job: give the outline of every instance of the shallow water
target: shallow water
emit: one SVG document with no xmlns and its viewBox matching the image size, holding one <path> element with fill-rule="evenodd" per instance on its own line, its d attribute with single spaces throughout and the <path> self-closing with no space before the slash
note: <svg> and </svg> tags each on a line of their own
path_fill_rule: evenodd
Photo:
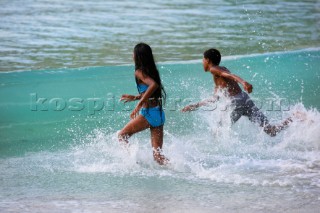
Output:
<svg viewBox="0 0 320 213">
<path fill-rule="evenodd" d="M 244 117 L 231 127 L 229 119 L 230 110 L 226 110 L 227 102 L 222 99 L 219 104 L 190 113 L 182 113 L 178 111 L 186 104 L 210 96 L 213 86 L 210 74 L 203 72 L 201 64 L 197 62 L 193 63 L 158 64 L 168 96 L 165 112 L 167 117 L 164 139 L 164 153 L 170 160 L 170 166 L 159 166 L 153 161 L 148 130 L 130 138 L 130 146 L 127 150 L 120 147 L 117 141 L 116 133 L 129 119 L 129 115 L 134 105 L 123 105 L 117 101 L 123 93 L 136 93 L 132 66 L 114 66 L 74 69 L 64 69 L 1 73 L 0 107 L 1 117 L 0 133 L 1 137 L 0 162 L 0 209 L 4 212 L 130 212 L 271 212 L 295 211 L 300 212 L 315 212 L 319 207 L 320 182 L 319 135 L 319 64 L 320 51 L 315 48 L 293 52 L 283 52 L 259 55 L 223 58 L 223 64 L 254 85 L 254 92 L 250 95 L 272 122 L 276 124 L 298 111 L 306 114 L 302 121 L 294 117 L 293 123 L 275 138 L 268 137 L 258 126 L 251 123 Z M 80 105 L 73 102 L 73 97 L 84 101 Z M 42 103 L 42 98 L 47 100 Z"/>
</svg>

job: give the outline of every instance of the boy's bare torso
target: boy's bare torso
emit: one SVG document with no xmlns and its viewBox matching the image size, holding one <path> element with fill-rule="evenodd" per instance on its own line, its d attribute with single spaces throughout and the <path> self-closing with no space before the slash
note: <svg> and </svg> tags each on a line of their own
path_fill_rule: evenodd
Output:
<svg viewBox="0 0 320 213">
<path fill-rule="evenodd" d="M 230 96 L 234 96 L 238 94 L 242 91 L 240 87 L 236 81 L 229 79 L 226 78 L 221 76 L 213 75 L 213 79 L 215 83 L 215 91 L 219 90 L 220 89 L 227 89 L 228 95 Z M 227 68 L 223 67 L 219 67 L 223 72 L 230 73 L 230 72 Z"/>
</svg>

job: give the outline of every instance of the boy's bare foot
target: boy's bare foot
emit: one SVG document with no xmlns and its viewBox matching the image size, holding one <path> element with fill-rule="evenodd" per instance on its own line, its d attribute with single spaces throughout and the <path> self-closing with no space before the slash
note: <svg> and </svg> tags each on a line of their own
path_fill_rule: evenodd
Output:
<svg viewBox="0 0 320 213">
<path fill-rule="evenodd" d="M 293 117 L 298 120 L 300 121 L 304 121 L 307 120 L 307 114 L 303 112 L 299 111 L 297 111 L 293 113 Z"/>
</svg>

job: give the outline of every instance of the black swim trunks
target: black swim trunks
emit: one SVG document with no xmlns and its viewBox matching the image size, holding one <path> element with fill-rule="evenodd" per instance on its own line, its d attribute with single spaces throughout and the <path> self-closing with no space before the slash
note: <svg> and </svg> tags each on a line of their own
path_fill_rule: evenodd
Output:
<svg viewBox="0 0 320 213">
<path fill-rule="evenodd" d="M 264 126 L 269 123 L 269 122 L 266 116 L 258 109 L 250 98 L 247 93 L 243 92 L 241 92 L 235 96 L 231 97 L 232 101 L 232 105 L 234 109 L 231 114 L 231 119 L 233 124 L 234 123 L 238 120 L 239 120 L 241 116 L 247 116 L 251 122 L 257 123 L 261 126 Z"/>
</svg>

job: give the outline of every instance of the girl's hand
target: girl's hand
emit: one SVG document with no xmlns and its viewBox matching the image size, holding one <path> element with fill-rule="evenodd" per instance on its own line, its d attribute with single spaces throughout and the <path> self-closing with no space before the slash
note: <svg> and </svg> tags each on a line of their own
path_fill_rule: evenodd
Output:
<svg viewBox="0 0 320 213">
<path fill-rule="evenodd" d="M 130 115 L 131 120 L 132 119 L 136 118 L 139 114 L 139 112 L 141 108 L 142 107 L 138 104 L 135 108 Z"/>
<path fill-rule="evenodd" d="M 247 82 L 246 83 L 245 81 L 243 86 L 245 90 L 249 93 L 251 93 L 253 88 L 252 85 Z"/>
<path fill-rule="evenodd" d="M 136 96 L 125 94 L 123 96 L 122 94 L 120 101 L 124 101 L 124 103 L 130 102 L 136 100 Z"/>
</svg>

